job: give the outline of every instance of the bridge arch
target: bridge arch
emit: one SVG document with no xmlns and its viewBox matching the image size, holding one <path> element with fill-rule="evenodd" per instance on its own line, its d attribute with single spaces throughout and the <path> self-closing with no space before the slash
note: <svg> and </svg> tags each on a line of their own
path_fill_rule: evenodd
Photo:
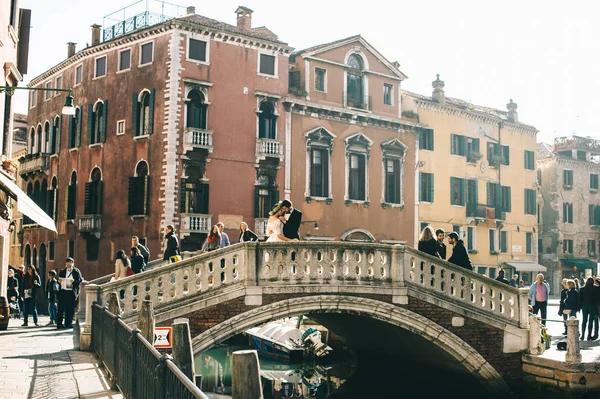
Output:
<svg viewBox="0 0 600 399">
<path fill-rule="evenodd" d="M 193 348 L 196 355 L 208 350 L 216 344 L 241 333 L 250 328 L 269 321 L 313 312 L 322 313 L 349 313 L 378 320 L 412 332 L 426 339 L 448 354 L 467 369 L 471 373 L 477 376 L 486 387 L 493 392 L 507 392 L 509 388 L 501 376 L 488 361 L 466 342 L 451 332 L 425 317 L 404 308 L 373 299 L 340 295 L 315 295 L 288 299 L 261 306 L 233 317 L 205 331 L 193 339 Z"/>
</svg>

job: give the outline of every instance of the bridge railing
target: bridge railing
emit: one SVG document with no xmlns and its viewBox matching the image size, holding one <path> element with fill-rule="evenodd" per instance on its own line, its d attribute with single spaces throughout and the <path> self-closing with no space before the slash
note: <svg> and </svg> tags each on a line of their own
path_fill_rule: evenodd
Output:
<svg viewBox="0 0 600 399">
<path fill-rule="evenodd" d="M 142 300 L 151 300 L 157 315 L 174 312 L 183 305 L 192 303 L 196 297 L 225 286 L 238 284 L 242 287 L 251 287 L 280 289 L 286 287 L 297 289 L 306 286 L 318 286 L 319 292 L 338 292 L 346 287 L 359 286 L 362 291 L 381 288 L 383 293 L 411 289 L 513 325 L 524 328 L 528 326 L 527 294 L 507 285 L 405 246 L 396 245 L 338 242 L 311 242 L 302 241 L 289 243 L 245 243 L 192 257 L 176 263 L 164 265 L 139 274 L 99 285 L 91 284 L 86 287 L 86 304 L 91 304 L 95 301 L 106 304 L 109 294 L 116 293 L 120 300 L 123 319 L 132 321 L 139 310 Z M 91 318 L 86 313 L 86 324 L 91 324 Z"/>
</svg>

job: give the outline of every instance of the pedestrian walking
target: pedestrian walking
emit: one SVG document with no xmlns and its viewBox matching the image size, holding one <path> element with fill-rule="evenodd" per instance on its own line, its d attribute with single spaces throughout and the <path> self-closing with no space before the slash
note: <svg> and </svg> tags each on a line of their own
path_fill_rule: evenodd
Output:
<svg viewBox="0 0 600 399">
<path fill-rule="evenodd" d="M 579 292 L 579 309 L 581 309 L 583 316 L 581 336 L 581 340 L 585 339 L 586 326 L 588 329 L 587 340 L 592 340 L 593 322 L 596 316 L 596 312 L 598 296 L 596 292 L 597 287 L 594 286 L 594 279 L 590 276 L 586 281 L 584 287 L 581 288 Z"/>
<path fill-rule="evenodd" d="M 138 249 L 139 253 L 144 259 L 144 264 L 148 264 L 150 257 L 150 252 L 148 248 L 140 243 L 138 237 L 133 235 L 132 240 L 132 247 L 136 247 Z"/>
<path fill-rule="evenodd" d="M 473 267 L 469 256 L 464 244 L 463 240 L 460 240 L 456 232 L 452 232 L 448 234 L 448 240 L 449 244 L 453 246 L 452 256 L 448 260 L 448 262 L 455 264 L 464 268 L 472 271 Z"/>
<path fill-rule="evenodd" d="M 495 280 L 505 284 L 510 285 L 509 281 L 505 278 L 505 273 L 503 269 L 501 269 L 498 271 L 498 275 L 495 279 Z"/>
<path fill-rule="evenodd" d="M 72 326 L 75 308 L 75 302 L 79 294 L 79 287 L 82 280 L 81 272 L 75 267 L 73 258 L 68 257 L 66 260 L 66 267 L 59 272 L 58 279 L 60 286 L 58 301 L 57 324 L 57 329 L 71 328 Z"/>
<path fill-rule="evenodd" d="M 230 243 L 228 235 L 224 232 L 224 223 L 218 221 L 217 225 L 221 237 L 220 246 L 222 248 L 229 247 Z"/>
<path fill-rule="evenodd" d="M 544 277 L 542 273 L 536 275 L 536 282 L 530 286 L 529 297 L 529 301 L 533 308 L 533 314 L 536 315 L 541 311 L 542 323 L 544 324 L 546 323 L 547 315 L 547 307 L 548 299 L 550 292 L 549 285 L 544 282 Z"/>
<path fill-rule="evenodd" d="M 423 230 L 420 236 L 418 244 L 418 250 L 425 253 L 439 258 L 440 256 L 437 250 L 438 243 L 434 237 L 434 232 L 431 226 L 426 226 Z"/>
<path fill-rule="evenodd" d="M 440 228 L 436 230 L 437 243 L 436 241 L 437 247 L 437 251 L 439 255 L 440 258 L 445 260 L 446 258 L 446 246 L 444 242 L 445 236 L 445 231 Z"/>
<path fill-rule="evenodd" d="M 240 225 L 240 231 L 239 242 L 245 242 L 256 241 L 258 240 L 258 236 L 252 231 L 248 228 L 248 226 L 245 222 L 241 222 Z"/>
<path fill-rule="evenodd" d="M 114 280 L 118 280 L 126 277 L 130 275 L 134 274 L 129 260 L 125 254 L 124 250 L 118 250 L 115 256 L 115 267 Z"/>
<path fill-rule="evenodd" d="M 215 250 L 221 248 L 221 243 L 222 237 L 219 230 L 218 226 L 214 225 L 211 230 L 203 245 L 202 250 L 206 252 L 214 251 Z"/>
<path fill-rule="evenodd" d="M 143 272 L 146 266 L 145 259 L 140 253 L 139 248 L 135 246 L 131 248 L 130 253 L 130 257 L 131 267 L 134 274 L 137 274 Z"/>
<path fill-rule="evenodd" d="M 36 296 L 41 286 L 41 280 L 34 266 L 32 265 L 28 265 L 23 280 L 23 297 L 24 307 L 23 311 L 24 315 L 24 322 L 21 326 L 28 326 L 28 318 L 29 314 L 32 314 L 35 326 L 38 326 L 38 316 L 36 300 Z"/>
<path fill-rule="evenodd" d="M 165 239 L 167 240 L 167 244 L 165 250 L 163 254 L 163 260 L 169 260 L 173 263 L 181 259 L 180 254 L 179 247 L 179 243 L 174 231 L 174 227 L 171 225 L 166 225 L 166 232 Z"/>
<path fill-rule="evenodd" d="M 519 284 L 518 280 L 519 276 L 518 274 L 514 274 L 511 280 L 509 281 L 509 285 L 515 288 L 519 288 Z"/>
<path fill-rule="evenodd" d="M 57 304 L 58 296 L 60 289 L 58 282 L 56 279 L 56 273 L 53 269 L 48 272 L 48 280 L 46 284 L 46 291 L 48 302 L 48 310 L 50 318 L 50 322 L 46 325 L 48 326 L 55 325 L 57 318 Z"/>
</svg>

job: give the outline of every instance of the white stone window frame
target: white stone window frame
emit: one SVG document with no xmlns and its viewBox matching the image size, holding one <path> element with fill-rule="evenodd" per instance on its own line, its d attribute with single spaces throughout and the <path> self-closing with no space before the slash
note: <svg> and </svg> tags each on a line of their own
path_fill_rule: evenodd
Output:
<svg viewBox="0 0 600 399">
<path fill-rule="evenodd" d="M 183 113 L 183 123 L 186 129 L 187 127 L 187 104 L 189 101 L 188 97 L 192 90 L 197 90 L 203 94 L 205 102 L 203 103 L 207 105 L 206 120 L 206 130 L 209 130 L 209 113 L 208 107 L 212 104 L 209 100 L 209 89 L 213 84 L 209 82 L 203 82 L 199 81 L 197 82 L 185 82 L 184 91 L 183 104 L 184 102 Z M 258 123 L 257 126 L 258 129 Z"/>
<path fill-rule="evenodd" d="M 61 89 L 63 88 L 63 84 L 64 78 L 63 80 L 63 75 L 59 75 L 61 76 L 57 76 L 54 81 L 56 90 L 57 89 Z M 58 96 L 62 94 L 62 92 L 58 91 L 54 93 L 54 96 Z M 60 80 L 60 86 L 58 83 Z"/>
<path fill-rule="evenodd" d="M 44 84 L 44 101 L 48 101 L 52 99 L 53 95 L 52 86 L 52 81 L 50 80 L 51 81 L 46 81 Z"/>
<path fill-rule="evenodd" d="M 37 101 L 37 91 L 33 90 L 32 90 L 29 97 L 29 108 L 31 109 L 36 107 Z"/>
<path fill-rule="evenodd" d="M 499 242 L 499 235 L 498 230 L 494 228 L 490 228 L 489 230 L 488 228 L 488 238 L 487 236 L 488 246 L 489 246 L 489 232 L 493 232 L 494 236 L 494 249 L 490 248 L 489 248 L 489 252 L 492 253 L 500 253 Z"/>
<path fill-rule="evenodd" d="M 476 226 L 467 226 L 466 238 L 467 240 L 467 251 L 477 251 L 477 230 Z M 469 229 L 472 229 L 473 233 L 472 237 L 469 236 Z M 472 239 L 471 249 L 469 249 L 470 239 L 471 237 Z"/>
<path fill-rule="evenodd" d="M 390 207 L 403 209 L 405 205 L 404 200 L 404 163 L 408 147 L 402 143 L 399 139 L 392 139 L 385 142 L 381 143 L 382 153 L 382 180 L 381 203 L 382 207 Z M 388 203 L 385 196 L 387 168 L 386 161 L 391 159 L 392 160 L 399 160 L 400 168 L 399 172 L 400 174 L 400 203 Z"/>
<path fill-rule="evenodd" d="M 260 76 L 264 77 L 277 79 L 279 78 L 278 61 L 278 53 L 273 51 L 263 51 L 259 50 L 258 52 L 257 50 L 257 75 Z M 261 55 L 266 55 L 274 57 L 274 75 L 265 74 L 260 72 L 261 60 Z"/>
<path fill-rule="evenodd" d="M 315 92 L 322 93 L 327 93 L 328 81 L 328 69 L 321 66 L 315 66 L 314 69 L 314 83 L 313 87 L 315 91 Z M 317 69 L 323 70 L 325 73 L 324 72 L 323 87 L 323 91 L 317 89 L 316 84 L 317 73 Z"/>
<path fill-rule="evenodd" d="M 257 102 L 255 112 L 257 116 L 256 119 L 256 139 L 259 139 L 259 134 L 260 124 L 259 117 L 262 112 L 260 109 L 261 104 L 264 102 L 270 103 L 273 107 L 273 114 L 276 118 L 275 127 L 275 140 L 280 140 L 278 137 L 279 130 L 278 127 L 279 118 L 281 115 L 278 111 L 280 104 L 281 96 L 271 96 L 264 94 L 256 94 Z"/>
<path fill-rule="evenodd" d="M 138 102 L 139 106 L 138 111 L 138 118 L 139 130 L 140 134 L 136 136 L 136 135 L 133 136 L 133 140 L 136 141 L 140 139 L 145 139 L 150 137 L 150 134 L 144 132 L 144 120 L 142 117 L 143 111 L 143 105 L 144 95 L 151 96 L 151 89 L 145 88 L 139 92 L 138 97 Z"/>
<path fill-rule="evenodd" d="M 124 135 L 126 130 L 126 120 L 122 119 L 124 120 L 118 120 L 116 126 L 116 135 L 119 136 Z M 119 128 L 122 127 L 122 129 Z"/>
<path fill-rule="evenodd" d="M 186 38 L 186 46 L 185 53 L 186 61 L 197 64 L 197 65 L 210 66 L 210 42 L 211 44 L 210 36 L 204 36 L 206 35 L 198 36 L 193 34 L 189 34 Z M 202 41 L 206 43 L 205 61 L 197 60 L 189 57 L 189 54 L 191 39 L 199 41 Z"/>
<path fill-rule="evenodd" d="M 369 96 L 369 78 L 368 80 L 369 63 L 367 58 L 363 52 L 361 46 L 355 46 L 353 49 L 347 52 L 344 58 L 344 62 L 343 87 L 343 92 L 347 94 L 347 79 L 348 71 L 349 67 L 347 66 L 348 60 L 351 55 L 355 54 L 361 57 L 363 62 L 362 78 L 363 80 L 363 96 Z M 342 106 L 346 108 L 356 109 L 360 111 L 365 112 L 372 113 L 372 111 L 347 106 L 347 99 Z"/>
<path fill-rule="evenodd" d="M 130 71 L 132 68 L 132 57 L 133 53 L 131 47 L 127 47 L 120 50 L 119 49 L 117 60 L 117 69 L 116 74 L 123 73 Z M 121 69 L 121 60 L 122 54 L 127 51 L 129 51 L 129 68 Z"/>
<path fill-rule="evenodd" d="M 75 87 L 82 84 L 83 80 L 83 63 L 80 63 L 74 67 L 73 83 L 73 87 Z M 77 70 L 80 69 L 81 67 L 81 81 L 79 82 L 77 82 Z"/>
<path fill-rule="evenodd" d="M 139 43 L 139 57 L 138 68 L 142 68 L 147 66 L 152 65 L 155 59 L 155 41 L 154 39 Z M 142 47 L 145 45 L 152 43 L 152 54 L 151 61 L 146 63 L 142 64 Z"/>
<path fill-rule="evenodd" d="M 394 84 L 385 82 L 384 84 L 383 82 L 383 101 L 382 101 L 384 106 L 393 107 L 395 106 L 394 98 L 395 90 L 395 86 Z M 391 88 L 390 93 L 390 104 L 386 104 L 385 101 L 385 89 L 387 85 Z"/>
<path fill-rule="evenodd" d="M 94 76 L 92 80 L 97 80 L 102 79 L 106 77 L 108 72 L 108 59 L 107 54 L 105 54 L 94 58 Z M 104 74 L 99 76 L 98 77 L 98 72 L 97 68 L 98 64 L 98 60 L 102 59 L 103 57 L 104 59 Z"/>
<path fill-rule="evenodd" d="M 103 143 L 100 139 L 102 126 L 98 123 L 97 117 L 98 107 L 101 104 L 103 108 L 103 118 L 106 118 L 106 110 L 104 106 L 105 104 L 103 100 L 98 99 L 94 104 L 92 108 L 93 112 L 93 122 L 94 120 L 93 128 L 93 132 L 88 131 L 88 135 L 91 134 L 95 135 L 96 140 L 92 143 L 88 145 L 90 148 L 99 146 L 103 148 Z M 106 131 L 105 134 L 106 136 Z"/>
<path fill-rule="evenodd" d="M 327 129 L 322 126 L 320 126 L 305 132 L 306 148 L 306 168 L 305 191 L 305 198 L 307 202 L 313 201 L 323 201 L 329 204 L 333 201 L 332 178 L 332 159 L 333 143 L 337 136 Z M 311 168 L 312 162 L 311 155 L 313 149 L 323 149 L 328 151 L 328 195 L 323 197 L 314 196 L 311 192 Z"/>
<path fill-rule="evenodd" d="M 369 169 L 370 149 L 373 141 L 362 133 L 357 133 L 347 137 L 344 141 L 345 143 L 345 191 L 344 200 L 346 205 L 355 204 L 362 204 L 366 207 L 368 207 L 370 203 L 369 186 Z M 365 199 L 361 200 L 349 199 L 349 184 L 350 166 L 351 156 L 353 155 L 358 155 L 365 156 L 365 180 L 364 184 L 365 190 Z"/>
</svg>

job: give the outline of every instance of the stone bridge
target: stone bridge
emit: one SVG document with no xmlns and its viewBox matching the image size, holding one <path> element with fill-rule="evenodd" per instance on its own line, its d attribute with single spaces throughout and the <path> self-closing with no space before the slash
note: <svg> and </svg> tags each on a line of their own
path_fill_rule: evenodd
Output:
<svg viewBox="0 0 600 399">
<path fill-rule="evenodd" d="M 261 323 L 290 316 L 328 314 L 350 314 L 374 319 L 411 332 L 426 340 L 453 358 L 494 391 L 503 391 L 512 380 L 518 380 L 522 374 L 521 355 L 529 346 L 529 329 L 527 289 L 519 290 L 404 246 L 339 242 L 298 242 L 294 243 L 244 243 L 169 264 L 118 281 L 86 285 L 86 308 L 95 301 L 105 305 L 111 293 L 116 293 L 121 300 L 122 317 L 125 322 L 135 325 L 142 300 L 149 299 L 153 304 L 157 325 L 169 325 L 176 318 L 189 317 L 194 350 L 198 354 L 225 340 Z M 84 335 L 92 330 L 87 311 Z"/>
</svg>

